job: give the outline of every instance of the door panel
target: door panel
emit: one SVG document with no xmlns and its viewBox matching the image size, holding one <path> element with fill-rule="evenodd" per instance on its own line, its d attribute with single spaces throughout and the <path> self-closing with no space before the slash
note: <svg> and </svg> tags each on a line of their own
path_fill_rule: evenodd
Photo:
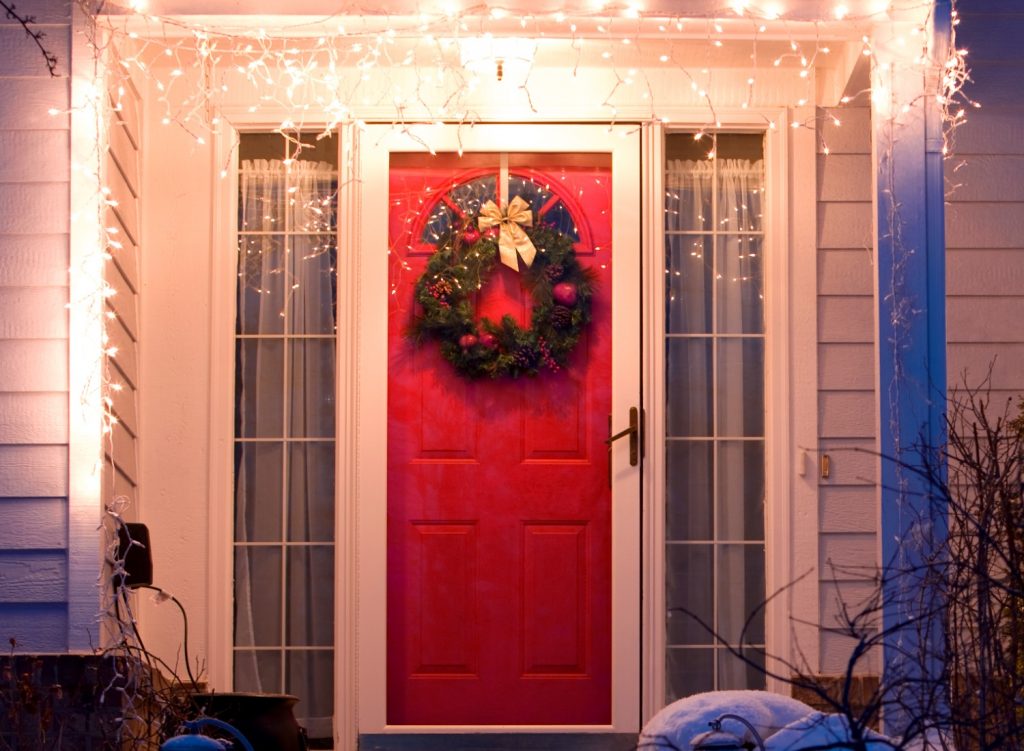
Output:
<svg viewBox="0 0 1024 751">
<path fill-rule="evenodd" d="M 611 495 L 606 438 L 611 405 L 612 351 L 611 168 L 605 154 L 473 154 L 464 164 L 453 155 L 402 157 L 391 162 L 389 178 L 389 284 L 387 444 L 387 724 L 610 724 L 612 708 Z M 537 221 L 557 222 L 576 237 L 581 262 L 596 274 L 592 320 L 565 368 L 530 378 L 469 381 L 456 375 L 434 344 L 415 345 L 405 334 L 412 319 L 412 288 L 433 250 L 430 238 L 488 199 L 498 201 L 505 184 L 508 199 L 520 194 L 530 202 Z M 525 326 L 533 304 L 517 273 L 498 264 L 476 300 L 477 315 L 497 320 L 507 312 Z"/>
</svg>

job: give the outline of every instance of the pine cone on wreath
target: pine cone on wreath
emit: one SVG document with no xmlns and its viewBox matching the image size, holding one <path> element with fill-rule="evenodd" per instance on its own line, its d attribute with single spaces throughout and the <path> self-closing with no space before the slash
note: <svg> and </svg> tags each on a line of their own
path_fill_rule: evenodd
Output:
<svg viewBox="0 0 1024 751">
<path fill-rule="evenodd" d="M 559 280 L 563 275 L 565 270 L 563 264 L 557 263 L 552 263 L 544 269 L 545 276 L 549 282 L 553 283 Z"/>
<path fill-rule="evenodd" d="M 563 329 L 572 326 L 572 310 L 566 306 L 560 305 L 555 305 L 552 309 L 550 316 L 551 325 L 557 329 Z"/>
<path fill-rule="evenodd" d="M 512 357 L 515 366 L 521 369 L 526 370 L 533 368 L 536 364 L 536 353 L 530 347 L 524 346 L 516 350 Z"/>
</svg>

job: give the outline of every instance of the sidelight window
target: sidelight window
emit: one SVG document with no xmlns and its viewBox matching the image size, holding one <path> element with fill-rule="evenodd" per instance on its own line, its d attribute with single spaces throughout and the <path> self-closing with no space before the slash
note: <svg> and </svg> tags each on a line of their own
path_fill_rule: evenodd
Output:
<svg viewBox="0 0 1024 751">
<path fill-rule="evenodd" d="M 666 702 L 702 691 L 765 687 L 764 673 L 734 656 L 726 646 L 738 647 L 754 663 L 763 664 L 765 648 L 765 520 L 765 411 L 764 238 L 762 208 L 764 189 L 763 135 L 757 134 L 725 134 L 697 137 L 690 132 L 667 135 L 665 175 L 665 389 L 666 515 L 665 520 Z"/>
<path fill-rule="evenodd" d="M 338 149 L 335 137 L 317 140 L 314 136 L 285 137 L 279 134 L 242 134 L 239 149 L 237 306 L 235 348 L 234 690 L 292 694 L 300 698 L 294 712 L 308 732 L 312 748 L 330 747 L 332 737 L 334 624 L 335 380 Z"/>
</svg>

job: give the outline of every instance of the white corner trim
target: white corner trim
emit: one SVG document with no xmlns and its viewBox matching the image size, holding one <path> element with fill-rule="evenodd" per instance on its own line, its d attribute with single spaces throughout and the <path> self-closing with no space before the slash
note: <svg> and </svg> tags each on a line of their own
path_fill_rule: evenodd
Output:
<svg viewBox="0 0 1024 751">
<path fill-rule="evenodd" d="M 71 37 L 70 200 L 68 345 L 69 349 L 68 542 L 68 624 L 67 647 L 70 652 L 90 652 L 101 644 L 100 583 L 103 555 L 100 526 L 103 510 L 102 487 L 102 449 L 104 366 L 103 280 L 105 244 L 102 217 L 102 159 L 107 144 L 102 125 L 104 86 L 85 27 L 90 22 L 78 5 L 72 2 L 72 21 L 67 33 Z"/>
<path fill-rule="evenodd" d="M 210 338 L 208 494 L 208 607 L 207 662 L 211 689 L 220 691 L 231 690 L 233 686 L 233 542 L 234 356 L 235 288 L 237 255 L 230 250 L 237 247 L 236 211 L 231 210 L 237 201 L 238 179 L 234 163 L 234 154 L 238 138 L 237 131 L 225 124 L 213 141 L 210 176 L 216 182 L 212 189 L 210 255 L 208 274 L 210 289 Z"/>
</svg>

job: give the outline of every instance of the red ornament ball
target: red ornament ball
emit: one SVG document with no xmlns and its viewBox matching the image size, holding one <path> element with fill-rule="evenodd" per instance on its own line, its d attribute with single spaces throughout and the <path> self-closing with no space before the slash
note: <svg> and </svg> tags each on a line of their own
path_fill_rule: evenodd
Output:
<svg viewBox="0 0 1024 751">
<path fill-rule="evenodd" d="M 465 350 L 475 346 L 478 342 L 478 336 L 471 334 L 465 334 L 460 337 L 459 342 L 460 347 Z"/>
<path fill-rule="evenodd" d="M 480 238 L 480 233 L 477 228 L 470 226 L 462 231 L 461 235 L 461 239 L 464 244 L 471 245 L 476 243 Z"/>
<path fill-rule="evenodd" d="M 479 337 L 479 344 L 489 349 L 495 349 L 498 345 L 497 338 L 489 332 L 484 332 Z"/>
<path fill-rule="evenodd" d="M 552 292 L 553 298 L 556 303 L 569 307 L 574 306 L 578 298 L 578 291 L 576 285 L 568 282 L 563 282 L 554 286 Z"/>
</svg>

